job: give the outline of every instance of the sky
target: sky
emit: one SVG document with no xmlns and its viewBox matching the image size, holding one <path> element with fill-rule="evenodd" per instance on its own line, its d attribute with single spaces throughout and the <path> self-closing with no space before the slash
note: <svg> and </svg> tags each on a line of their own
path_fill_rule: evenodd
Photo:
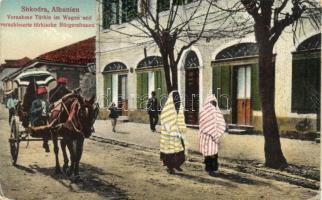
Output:
<svg viewBox="0 0 322 200">
<path fill-rule="evenodd" d="M 26 56 L 30 58 L 34 58 L 42 54 L 93 36 L 95 36 L 95 28 L 91 27 L 83 28 L 62 28 L 64 27 L 48 28 L 22 27 L 5 27 L 0 25 L 0 64 L 4 62 L 5 59 L 19 59 Z M 95 0 L 0 0 L 0 23 L 33 23 L 37 22 L 48 23 L 52 22 L 53 23 L 59 22 L 72 23 L 95 24 L 96 18 L 96 5 Z M 53 6 L 58 6 L 62 8 L 68 8 L 70 7 L 79 8 L 80 12 L 78 13 L 57 13 L 51 12 Z M 23 6 L 35 8 L 41 7 L 49 9 L 49 13 L 29 12 L 22 12 L 21 7 Z M 83 17 L 84 16 L 90 16 L 93 17 L 89 20 L 63 21 L 62 15 L 77 16 Z M 8 19 L 8 15 L 17 16 L 33 16 L 33 20 Z M 50 20 L 36 20 L 34 15 L 49 15 L 53 18 Z M 62 17 L 60 20 L 53 20 L 54 15 Z"/>
</svg>

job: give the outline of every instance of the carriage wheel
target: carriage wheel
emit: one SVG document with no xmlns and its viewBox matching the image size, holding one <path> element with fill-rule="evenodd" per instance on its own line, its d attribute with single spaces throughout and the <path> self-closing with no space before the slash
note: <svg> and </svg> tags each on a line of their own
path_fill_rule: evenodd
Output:
<svg viewBox="0 0 322 200">
<path fill-rule="evenodd" d="M 11 136 L 9 142 L 10 140 L 10 150 L 12 158 L 13 165 L 15 165 L 17 161 L 19 150 L 19 145 L 20 141 L 19 134 L 19 130 L 18 125 L 14 119 L 11 125 Z"/>
</svg>

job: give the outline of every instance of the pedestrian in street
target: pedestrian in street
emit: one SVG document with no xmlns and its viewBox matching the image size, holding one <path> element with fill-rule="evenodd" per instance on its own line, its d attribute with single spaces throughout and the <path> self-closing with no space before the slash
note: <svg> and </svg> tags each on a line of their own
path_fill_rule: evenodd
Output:
<svg viewBox="0 0 322 200">
<path fill-rule="evenodd" d="M 185 150 L 186 148 L 183 134 L 186 128 L 185 122 L 184 121 L 183 108 L 180 101 L 180 97 L 178 91 L 172 91 L 169 95 L 164 107 L 161 113 L 161 127 L 160 150 L 160 158 L 165 166 L 167 166 L 167 172 L 171 174 L 175 173 L 174 168 L 178 171 L 183 171 L 180 167 L 185 161 Z"/>
<path fill-rule="evenodd" d="M 48 95 L 46 87 L 38 87 L 37 90 L 37 97 L 32 103 L 30 112 L 31 116 L 31 120 L 30 121 L 31 125 L 36 127 L 39 126 L 47 125 L 48 120 L 49 108 Z M 50 152 L 48 142 L 48 134 L 42 134 L 43 136 L 43 148 L 44 148 L 46 152 Z"/>
<path fill-rule="evenodd" d="M 158 122 L 159 114 L 159 105 L 156 96 L 156 94 L 153 90 L 151 93 L 151 98 L 149 98 L 147 105 L 147 109 L 149 117 L 150 123 L 150 128 L 152 132 L 155 132 L 156 130 L 156 126 Z"/>
<path fill-rule="evenodd" d="M 219 109 L 217 100 L 215 96 L 209 96 L 206 100 L 202 110 L 199 115 L 199 148 L 204 157 L 205 169 L 210 175 L 214 175 L 214 174 L 218 169 L 218 147 L 220 139 L 224 132 L 226 128 L 225 121 L 223 115 Z"/>
<path fill-rule="evenodd" d="M 115 132 L 116 132 L 115 129 L 117 122 L 117 118 L 119 117 L 118 110 L 115 103 L 113 102 L 112 102 L 109 108 L 108 108 L 110 112 L 109 117 L 111 121 L 112 127 L 112 131 Z"/>
<path fill-rule="evenodd" d="M 16 99 L 14 94 L 13 93 L 11 94 L 10 95 L 7 101 L 6 106 L 9 111 L 9 124 L 11 124 L 11 120 L 14 114 L 15 114 L 16 106 L 18 102 L 18 100 Z"/>
</svg>

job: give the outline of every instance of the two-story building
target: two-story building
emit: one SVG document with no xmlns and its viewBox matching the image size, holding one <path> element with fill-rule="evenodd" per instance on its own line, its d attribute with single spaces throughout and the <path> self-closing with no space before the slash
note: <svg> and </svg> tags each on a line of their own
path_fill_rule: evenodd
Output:
<svg viewBox="0 0 322 200">
<path fill-rule="evenodd" d="M 136 34 L 141 31 L 132 25 L 136 23 L 135 16 L 126 14 L 135 12 L 139 15 L 142 11 L 142 3 L 146 4 L 146 1 L 129 0 L 102 0 L 97 2 L 97 16 L 96 53 L 96 77 L 97 93 L 100 103 L 106 106 L 112 102 L 117 102 L 119 107 L 127 111 L 122 113 L 129 116 L 130 121 L 147 122 L 145 103 L 151 91 L 156 91 L 158 98 L 162 99 L 166 94 L 162 60 L 158 48 L 151 39 L 142 39 L 129 36 Z M 240 39 L 228 38 L 209 38 L 200 40 L 183 54 L 179 63 L 178 70 L 179 91 L 182 97 L 185 108 L 185 118 L 187 125 L 198 126 L 198 114 L 204 101 L 209 94 L 215 94 L 219 100 L 219 105 L 224 113 L 228 123 L 235 124 L 241 127 L 252 127 L 260 132 L 262 125 L 260 99 L 258 84 L 258 51 L 253 32 Z M 294 36 L 291 27 L 287 27 L 274 47 L 274 59 L 276 80 L 275 97 L 276 112 L 281 133 L 292 131 L 314 131 L 318 129 L 317 116 L 320 111 L 321 33 L 307 26 L 306 34 L 297 35 L 298 39 L 294 42 Z M 167 18 L 172 1 L 160 0 L 148 0 L 151 9 L 163 5 L 159 10 L 161 18 Z M 180 1 L 178 13 L 180 19 L 189 16 L 198 3 L 194 1 Z M 178 39 L 176 46 L 180 47 L 185 44 Z M 206 7 L 201 6 L 199 12 L 206 12 Z M 211 22 L 207 27 L 212 26 Z"/>
</svg>

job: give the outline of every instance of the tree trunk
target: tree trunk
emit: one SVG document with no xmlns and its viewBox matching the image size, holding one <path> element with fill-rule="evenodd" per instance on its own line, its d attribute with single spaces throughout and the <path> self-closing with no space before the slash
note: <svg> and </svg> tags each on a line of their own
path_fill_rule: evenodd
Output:
<svg viewBox="0 0 322 200">
<path fill-rule="evenodd" d="M 172 87 L 170 75 L 170 67 L 168 59 L 168 54 L 167 54 L 164 52 L 160 51 L 163 62 L 163 66 L 165 75 L 166 85 L 168 94 L 172 91 Z"/>
<path fill-rule="evenodd" d="M 172 78 L 172 90 L 178 90 L 178 79 L 177 75 L 178 77 L 177 70 L 177 65 L 175 61 L 174 54 L 174 49 L 170 49 L 169 54 L 170 66 Z"/>
<path fill-rule="evenodd" d="M 266 42 L 262 40 L 258 41 L 259 49 L 259 81 L 261 100 L 262 113 L 263 127 L 263 132 L 265 140 L 265 144 L 264 148 L 265 154 L 265 166 L 278 169 L 287 167 L 287 162 L 282 152 L 276 115 L 275 112 L 275 65 L 272 61 L 273 55 L 273 45 L 271 45 L 269 41 Z"/>
</svg>

